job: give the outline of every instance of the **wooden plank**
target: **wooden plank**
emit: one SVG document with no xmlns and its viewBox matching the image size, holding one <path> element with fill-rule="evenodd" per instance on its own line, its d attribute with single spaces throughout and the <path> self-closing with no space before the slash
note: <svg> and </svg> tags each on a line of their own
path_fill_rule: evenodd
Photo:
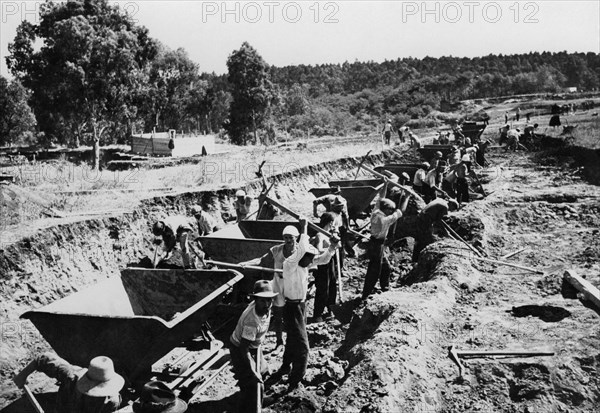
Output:
<svg viewBox="0 0 600 413">
<path fill-rule="evenodd" d="M 565 271 L 563 277 L 579 291 L 583 294 L 584 298 L 592 302 L 600 309 L 600 290 L 593 285 L 582 277 L 577 274 L 575 270 L 571 269 Z"/>
</svg>

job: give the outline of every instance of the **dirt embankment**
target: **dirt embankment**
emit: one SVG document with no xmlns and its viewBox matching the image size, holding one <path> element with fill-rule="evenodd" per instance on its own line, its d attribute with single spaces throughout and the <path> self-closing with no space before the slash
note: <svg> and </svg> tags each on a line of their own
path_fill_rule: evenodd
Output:
<svg viewBox="0 0 600 413">
<path fill-rule="evenodd" d="M 117 275 L 120 268 L 139 263 L 147 257 L 151 257 L 154 247 L 152 243 L 151 226 L 154 221 L 171 214 L 188 214 L 190 205 L 198 203 L 211 204 L 216 214 L 232 213 L 231 200 L 237 187 L 215 191 L 188 193 L 146 200 L 132 212 L 121 215 L 91 219 L 48 220 L 33 223 L 25 227 L 7 227 L 2 234 L 3 250 L 0 256 L 0 308 L 2 319 L 2 350 L 0 354 L 0 375 L 3 389 L 7 390 L 4 401 L 0 401 L 0 406 L 4 405 L 6 400 L 18 396 L 10 380 L 16 368 L 48 346 L 28 320 L 19 320 L 19 315 L 32 308 L 37 308 L 73 293 L 101 279 Z M 281 198 L 284 204 L 302 193 L 309 200 L 312 196 L 306 191 L 313 187 L 326 185 L 327 180 L 345 178 L 355 170 L 362 159 L 356 158 L 324 163 L 272 177 L 276 183 L 271 194 Z M 401 161 L 402 157 L 391 150 L 383 154 L 370 157 L 367 162 L 374 166 L 390 160 Z M 257 196 L 262 184 L 256 180 L 243 188 Z M 412 154 L 407 153 L 403 156 L 410 159 Z"/>
</svg>

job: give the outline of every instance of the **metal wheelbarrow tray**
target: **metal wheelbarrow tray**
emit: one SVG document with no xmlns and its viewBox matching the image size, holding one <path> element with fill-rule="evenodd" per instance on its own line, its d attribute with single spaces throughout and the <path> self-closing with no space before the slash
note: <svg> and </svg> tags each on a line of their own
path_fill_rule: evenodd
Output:
<svg viewBox="0 0 600 413">
<path fill-rule="evenodd" d="M 60 357 L 75 365 L 86 366 L 93 357 L 103 355 L 112 358 L 116 369 L 132 381 L 150 372 L 152 364 L 186 340 L 191 339 L 201 326 L 214 311 L 227 291 L 243 278 L 242 274 L 233 270 L 180 270 L 129 268 L 121 270 L 121 276 L 109 279 L 38 309 L 26 312 L 21 317 L 31 321 Z"/>
<path fill-rule="evenodd" d="M 394 163 L 392 164 L 387 164 L 380 166 L 374 168 L 375 171 L 381 173 L 385 170 L 389 171 L 395 174 L 400 177 L 405 171 L 409 176 L 412 181 L 416 172 L 421 166 L 421 164 L 412 164 L 414 163 L 406 164 L 398 164 Z"/>
<path fill-rule="evenodd" d="M 359 215 L 366 210 L 377 195 L 378 191 L 383 187 L 383 183 L 375 187 L 369 186 L 345 187 L 341 187 L 341 196 L 346 199 L 348 208 L 349 218 L 355 220 L 361 216 Z M 331 193 L 336 189 L 333 188 L 313 188 L 308 191 L 318 198 L 324 195 Z"/>
<path fill-rule="evenodd" d="M 345 187 L 366 186 L 376 187 L 384 182 L 380 179 L 359 179 L 355 180 L 339 180 L 329 181 L 329 187 L 335 187 L 339 186 L 341 188 Z"/>
<path fill-rule="evenodd" d="M 426 145 L 423 147 L 418 149 L 418 151 L 425 160 L 428 161 L 433 158 L 436 151 L 440 151 L 445 159 L 453 150 L 453 145 Z"/>
<path fill-rule="evenodd" d="M 242 220 L 238 225 L 244 236 L 251 239 L 266 240 L 278 240 L 277 244 L 283 243 L 282 231 L 287 225 L 295 226 L 300 233 L 300 227 L 298 221 L 261 220 Z M 312 237 L 316 234 L 316 231 L 309 227 L 307 230 L 308 235 Z"/>
<path fill-rule="evenodd" d="M 472 143 L 476 143 L 480 138 L 486 127 L 485 123 L 468 122 L 464 122 L 461 126 L 462 132 L 464 136 L 471 139 Z"/>
<path fill-rule="evenodd" d="M 209 259 L 229 263 L 237 263 L 250 260 L 261 256 L 267 253 L 272 246 L 282 244 L 281 233 L 278 238 L 272 239 L 236 238 L 224 238 L 211 236 L 199 237 L 198 239 L 204 252 Z"/>
</svg>

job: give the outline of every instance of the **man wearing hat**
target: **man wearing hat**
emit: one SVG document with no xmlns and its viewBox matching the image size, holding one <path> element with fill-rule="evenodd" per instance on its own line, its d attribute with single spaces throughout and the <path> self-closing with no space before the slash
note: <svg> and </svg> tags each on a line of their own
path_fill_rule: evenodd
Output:
<svg viewBox="0 0 600 413">
<path fill-rule="evenodd" d="M 262 377 L 262 373 L 268 370 L 260 348 L 261 343 L 269 328 L 273 299 L 279 294 L 274 292 L 271 283 L 266 280 L 260 280 L 255 283 L 251 296 L 255 299 L 247 307 L 240 317 L 235 329 L 230 337 L 230 354 L 235 377 L 241 390 L 241 396 L 239 400 L 239 406 L 244 407 L 238 411 L 254 411 L 257 405 L 257 385 L 261 388 L 261 395 L 264 389 Z M 260 358 L 261 371 L 257 371 L 256 360 Z"/>
<path fill-rule="evenodd" d="M 242 220 L 246 218 L 250 211 L 251 206 L 253 199 L 250 195 L 249 197 L 244 190 L 241 189 L 235 192 L 236 199 L 234 207 L 236 212 L 236 222 L 240 222 Z"/>
<path fill-rule="evenodd" d="M 338 186 L 333 189 L 333 193 L 317 198 L 313 201 L 313 215 L 315 218 L 319 218 L 318 211 L 318 205 L 324 205 L 326 212 L 332 212 L 335 217 L 332 227 L 340 234 L 345 251 L 349 257 L 355 257 L 355 252 L 347 231 L 350 226 L 348 209 L 346 200 L 341 194 L 341 188 Z M 341 265 L 343 268 L 344 259 L 345 257 L 342 250 L 340 252 L 340 259 Z"/>
<path fill-rule="evenodd" d="M 261 257 L 255 259 L 240 263 L 241 266 L 252 265 L 258 265 L 282 270 L 284 261 L 288 257 L 289 257 L 296 251 L 298 238 L 300 234 L 296 226 L 288 225 L 283 229 L 282 236 L 284 243 L 271 247 L 270 251 Z M 285 305 L 285 299 L 283 293 L 284 285 L 282 272 L 273 274 L 273 291 L 279 294 L 274 298 L 273 309 L 273 328 L 276 334 L 276 347 L 283 345 L 283 339 L 282 335 L 283 325 L 283 309 Z"/>
<path fill-rule="evenodd" d="M 35 371 L 40 371 L 60 382 L 54 412 L 59 413 L 96 413 L 115 412 L 119 407 L 121 403 L 120 391 L 125 383 L 123 377 L 116 373 L 111 359 L 104 356 L 99 356 L 92 359 L 87 369 L 72 365 L 63 359 L 52 353 L 45 353 L 33 360 L 19 373 L 14 378 L 14 382 L 19 388 L 23 388 L 27 381 L 28 376 Z"/>
<path fill-rule="evenodd" d="M 191 207 L 191 213 L 195 218 L 197 222 L 198 228 L 198 232 L 200 236 L 207 235 L 219 230 L 222 226 L 217 221 L 208 211 L 204 210 L 201 206 L 196 204 Z"/>
<path fill-rule="evenodd" d="M 365 299 L 372 293 L 378 280 L 382 291 L 389 291 L 389 279 L 391 271 L 387 255 L 387 248 L 384 244 L 388 234 L 389 229 L 402 215 L 402 210 L 407 207 L 408 197 L 403 194 L 401 200 L 402 204 L 400 209 L 396 209 L 396 204 L 392 201 L 386 198 L 379 199 L 371 216 L 371 237 L 368 249 L 369 263 L 366 275 L 362 294 L 362 298 Z"/>
<path fill-rule="evenodd" d="M 176 216 L 171 216 L 155 223 L 152 230 L 154 235 L 163 239 L 165 254 L 153 263 L 154 267 L 161 261 L 169 258 L 178 241 L 181 249 L 181 254 L 184 268 L 190 268 L 190 258 L 188 240 L 189 233 L 193 231 L 192 226 L 188 217 L 178 215 Z"/>
<path fill-rule="evenodd" d="M 173 391 L 165 383 L 158 381 L 150 381 L 144 385 L 140 393 L 140 397 L 133 405 L 133 413 L 182 413 L 186 412 L 188 406 L 186 402 L 178 398 Z"/>
<path fill-rule="evenodd" d="M 299 386 L 307 369 L 309 348 L 308 338 L 306 330 L 306 298 L 308 287 L 308 274 L 310 266 L 317 266 L 329 262 L 339 244 L 339 240 L 333 236 L 330 240 L 331 244 L 325 253 L 321 253 L 309 243 L 309 238 L 307 234 L 307 219 L 300 219 L 300 225 L 302 229 L 297 248 L 292 255 L 285 259 L 283 265 L 283 279 L 284 283 L 283 294 L 285 299 L 284 320 L 287 336 L 282 364 L 280 368 L 273 376 L 272 380 L 276 380 L 289 373 L 288 384 L 288 391 L 292 391 Z"/>
</svg>

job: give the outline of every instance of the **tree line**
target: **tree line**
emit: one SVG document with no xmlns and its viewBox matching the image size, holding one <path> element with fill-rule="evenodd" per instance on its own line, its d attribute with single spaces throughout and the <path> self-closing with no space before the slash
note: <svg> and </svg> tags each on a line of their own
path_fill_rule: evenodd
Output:
<svg viewBox="0 0 600 413">
<path fill-rule="evenodd" d="M 152 37 L 145 27 L 135 24 L 129 16 L 105 0 L 81 0 L 62 3 L 41 4 L 39 23 L 21 22 L 6 59 L 14 80 L 10 81 L 0 77 L 0 145 L 29 143 L 79 145 L 123 143 L 135 132 L 172 129 L 205 133 L 219 133 L 238 145 L 253 142 L 270 143 L 283 136 L 338 135 L 372 130 L 386 118 L 393 118 L 398 124 L 427 117 L 441 108 L 443 102 L 517 94 L 557 92 L 568 85 L 582 90 L 597 90 L 600 86 L 600 55 L 593 53 L 533 53 L 517 55 L 492 55 L 474 58 L 449 57 L 416 59 L 406 58 L 388 61 L 278 67 L 269 66 L 252 46 L 246 43 L 228 56 L 228 74 L 201 73 L 199 64 L 191 60 L 184 49 L 171 50 Z"/>
</svg>

